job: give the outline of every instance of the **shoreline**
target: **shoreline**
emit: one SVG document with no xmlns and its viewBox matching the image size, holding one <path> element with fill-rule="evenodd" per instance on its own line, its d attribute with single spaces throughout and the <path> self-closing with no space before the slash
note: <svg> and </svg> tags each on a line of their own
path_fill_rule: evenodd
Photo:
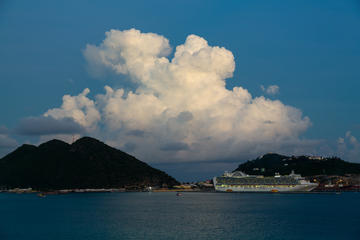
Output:
<svg viewBox="0 0 360 240">
<path fill-rule="evenodd" d="M 269 194 L 311 194 L 332 193 L 359 192 L 359 190 L 341 190 L 315 191 L 305 192 L 307 191 L 289 192 L 226 192 L 216 191 L 213 189 L 163 189 L 165 188 L 158 189 L 154 189 L 150 191 L 148 190 L 132 190 L 121 188 L 115 188 L 107 189 L 103 188 L 99 189 L 68 189 L 45 191 L 32 189 L 30 188 L 24 189 L 16 188 L 14 189 L 4 190 L 0 190 L 0 193 L 28 194 L 51 195 L 58 195 L 74 193 L 118 193 L 141 192 L 147 192 L 151 193 L 152 192 L 156 193 L 163 192 L 171 192 L 175 193 L 179 192 L 186 193 L 184 192 L 195 193 L 224 193 L 228 194 L 239 193 L 237 194 L 246 193 L 251 193 L 258 194 L 262 193 Z"/>
</svg>

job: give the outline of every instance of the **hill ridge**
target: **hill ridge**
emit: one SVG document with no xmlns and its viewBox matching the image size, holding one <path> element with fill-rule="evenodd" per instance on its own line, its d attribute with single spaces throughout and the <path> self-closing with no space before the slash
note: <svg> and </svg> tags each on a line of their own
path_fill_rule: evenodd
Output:
<svg viewBox="0 0 360 240">
<path fill-rule="evenodd" d="M 239 165 L 234 171 L 242 171 L 251 175 L 256 175 L 273 176 L 277 172 L 283 175 L 287 175 L 293 170 L 297 173 L 304 176 L 325 175 L 335 175 L 356 174 L 360 174 L 360 163 L 355 163 L 347 162 L 337 157 L 332 157 L 312 156 L 306 155 L 294 156 L 287 156 L 275 153 L 268 153 L 246 162 Z"/>
<path fill-rule="evenodd" d="M 31 187 L 35 189 L 63 189 L 86 188 L 121 188 L 125 187 L 142 188 L 146 186 L 160 186 L 165 185 L 170 186 L 178 184 L 176 180 L 161 170 L 156 169 L 128 154 L 122 151 L 112 147 L 94 138 L 88 137 L 84 137 L 71 144 L 66 143 L 60 140 L 51 140 L 41 144 L 37 147 L 32 145 L 23 145 L 0 160 L 0 188 Z"/>
</svg>

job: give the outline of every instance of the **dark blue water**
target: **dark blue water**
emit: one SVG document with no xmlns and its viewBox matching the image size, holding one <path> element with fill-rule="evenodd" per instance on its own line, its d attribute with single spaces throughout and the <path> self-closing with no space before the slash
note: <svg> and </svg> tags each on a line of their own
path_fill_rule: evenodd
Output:
<svg viewBox="0 0 360 240">
<path fill-rule="evenodd" d="M 360 193 L 326 194 L 269 194 L 185 193 L 180 198 L 173 193 L 96 193 L 57 195 L 40 198 L 33 194 L 9 194 L 1 193 L 0 198 L 0 240 L 23 240 L 34 239 L 39 240 L 120 239 L 239 239 L 245 240 L 250 239 L 297 239 L 301 240 L 318 239 L 360 239 Z"/>
</svg>

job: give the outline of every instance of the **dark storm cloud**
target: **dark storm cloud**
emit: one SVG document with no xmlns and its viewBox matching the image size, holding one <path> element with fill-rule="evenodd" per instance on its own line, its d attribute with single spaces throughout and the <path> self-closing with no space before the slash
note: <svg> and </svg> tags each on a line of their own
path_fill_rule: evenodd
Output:
<svg viewBox="0 0 360 240">
<path fill-rule="evenodd" d="M 84 133 L 85 129 L 73 120 L 68 118 L 60 119 L 55 119 L 51 117 L 28 117 L 30 118 L 25 118 L 20 121 L 19 125 L 15 128 L 15 132 L 20 135 L 27 135 L 31 136 L 38 135 L 63 134 L 69 134 Z"/>
</svg>

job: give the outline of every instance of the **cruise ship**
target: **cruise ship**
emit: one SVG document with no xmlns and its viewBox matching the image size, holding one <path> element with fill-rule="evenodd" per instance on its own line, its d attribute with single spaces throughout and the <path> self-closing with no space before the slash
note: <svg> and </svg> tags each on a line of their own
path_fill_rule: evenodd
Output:
<svg viewBox="0 0 360 240">
<path fill-rule="evenodd" d="M 255 175 L 248 175 L 240 171 L 230 172 L 225 172 L 222 176 L 213 178 L 214 187 L 216 191 L 229 192 L 307 192 L 312 190 L 319 185 L 316 183 L 312 183 L 304 179 L 301 175 L 295 174 L 293 170 L 290 175 L 281 176 L 280 174 L 276 174 L 272 177 L 267 177 Z"/>
</svg>

